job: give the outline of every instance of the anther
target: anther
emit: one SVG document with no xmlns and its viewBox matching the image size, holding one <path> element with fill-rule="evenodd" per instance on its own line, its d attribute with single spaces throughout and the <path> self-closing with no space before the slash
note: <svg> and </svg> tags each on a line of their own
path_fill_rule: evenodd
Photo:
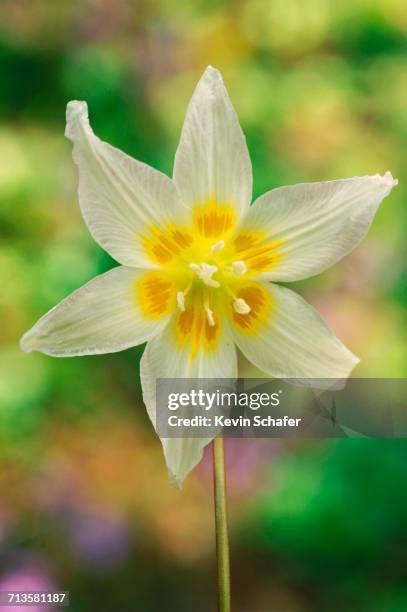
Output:
<svg viewBox="0 0 407 612">
<path fill-rule="evenodd" d="M 178 307 L 181 311 L 185 311 L 185 305 L 184 292 L 180 291 L 178 292 L 177 293 L 177 303 Z"/>
<path fill-rule="evenodd" d="M 247 267 L 244 261 L 238 260 L 240 261 L 233 262 L 231 265 L 231 269 L 232 273 L 238 276 L 244 275 L 247 271 Z"/>
<path fill-rule="evenodd" d="M 236 298 L 233 303 L 233 307 L 236 313 L 244 315 L 249 313 L 251 310 L 250 306 L 247 303 L 244 299 L 240 298 Z"/>
<path fill-rule="evenodd" d="M 225 244 L 226 243 L 222 240 L 220 240 L 211 247 L 211 253 L 214 254 L 224 248 Z"/>
<path fill-rule="evenodd" d="M 207 319 L 209 326 L 215 326 L 215 322 L 213 314 L 213 312 L 208 305 L 205 305 L 205 310 Z"/>
</svg>

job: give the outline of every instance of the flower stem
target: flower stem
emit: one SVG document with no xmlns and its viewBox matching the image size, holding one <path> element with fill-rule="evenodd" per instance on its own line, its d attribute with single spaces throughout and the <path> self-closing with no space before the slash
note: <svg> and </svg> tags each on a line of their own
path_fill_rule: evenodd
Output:
<svg viewBox="0 0 407 612">
<path fill-rule="evenodd" d="M 224 445 L 222 437 L 216 437 L 213 442 L 214 495 L 215 517 L 218 585 L 218 608 L 219 612 L 230 612 L 231 607 L 230 588 L 230 573 L 229 550 L 226 502 L 226 491 L 224 453 Z"/>
</svg>

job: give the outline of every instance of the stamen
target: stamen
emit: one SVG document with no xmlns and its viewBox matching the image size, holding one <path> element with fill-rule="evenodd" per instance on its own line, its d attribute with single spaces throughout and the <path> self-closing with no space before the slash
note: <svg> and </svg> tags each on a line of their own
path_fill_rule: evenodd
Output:
<svg viewBox="0 0 407 612">
<path fill-rule="evenodd" d="M 215 321 L 213 316 L 213 312 L 210 308 L 208 304 L 205 304 L 205 310 L 209 326 L 215 326 Z"/>
<path fill-rule="evenodd" d="M 233 262 L 231 266 L 231 272 L 237 276 L 239 276 L 244 275 L 247 271 L 247 267 L 244 261 L 240 260 L 239 261 Z"/>
<path fill-rule="evenodd" d="M 183 291 L 181 291 L 177 292 L 177 303 L 178 307 L 181 311 L 185 311 L 185 297 L 189 292 L 191 288 L 192 284 L 192 282 L 191 281 Z"/>
<path fill-rule="evenodd" d="M 226 243 L 222 240 L 220 240 L 211 247 L 211 253 L 214 254 L 218 252 L 220 250 L 224 248 L 225 244 Z"/>
<path fill-rule="evenodd" d="M 185 311 L 185 305 L 184 292 L 180 291 L 178 292 L 177 293 L 177 303 L 178 307 L 181 311 Z"/>
<path fill-rule="evenodd" d="M 194 263 L 189 263 L 189 268 L 195 271 L 198 277 L 207 285 L 216 288 L 220 287 L 220 283 L 212 278 L 212 275 L 218 271 L 218 266 L 209 264 L 203 262 L 199 265 Z"/>
<path fill-rule="evenodd" d="M 236 298 L 233 303 L 233 307 L 236 313 L 244 315 L 247 314 L 251 311 L 250 307 L 244 299 L 240 298 Z"/>
</svg>

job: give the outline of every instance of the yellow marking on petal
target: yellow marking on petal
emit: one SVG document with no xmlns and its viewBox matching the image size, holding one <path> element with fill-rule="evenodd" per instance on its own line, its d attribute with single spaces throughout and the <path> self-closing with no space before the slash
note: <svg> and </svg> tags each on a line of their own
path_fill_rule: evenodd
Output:
<svg viewBox="0 0 407 612">
<path fill-rule="evenodd" d="M 267 271 L 271 268 L 281 259 L 282 255 L 277 249 L 283 244 L 283 240 L 278 240 L 271 242 L 264 242 L 264 233 L 259 231 L 253 231 L 251 232 L 244 232 L 238 235 L 233 241 L 233 245 L 235 249 L 236 257 L 245 262 L 248 273 L 257 274 Z"/>
<path fill-rule="evenodd" d="M 135 282 L 135 286 L 137 303 L 140 307 L 143 314 L 150 319 L 158 319 L 168 314 L 174 309 L 176 302 L 176 292 L 174 284 L 166 275 L 158 271 L 147 272 L 147 273 Z"/>
<path fill-rule="evenodd" d="M 246 333 L 258 333 L 260 328 L 265 325 L 272 310 L 272 302 L 269 292 L 259 284 L 252 284 L 252 285 L 241 287 L 236 293 L 237 298 L 243 300 L 250 308 L 250 310 L 244 314 L 237 312 L 231 300 L 231 317 L 234 324 L 242 331 Z"/>
<path fill-rule="evenodd" d="M 159 264 L 164 264 L 170 262 L 176 257 L 181 255 L 193 242 L 193 238 L 190 232 L 183 228 L 179 228 L 175 226 L 171 226 L 163 230 L 152 226 L 149 228 L 151 236 L 143 236 L 142 239 L 143 244 L 150 258 L 155 262 Z"/>
<path fill-rule="evenodd" d="M 174 329 L 177 343 L 180 348 L 189 347 L 191 359 L 195 358 L 201 349 L 208 353 L 214 350 L 218 344 L 221 330 L 221 321 L 217 313 L 210 310 L 208 306 L 205 308 L 202 303 L 191 302 L 184 311 L 178 313 L 175 318 Z M 210 311 L 210 318 L 208 315 L 208 308 Z"/>
<path fill-rule="evenodd" d="M 261 248 L 255 249 L 247 254 L 245 260 L 248 270 L 254 273 L 259 273 L 267 271 L 271 268 L 280 260 L 282 255 L 275 249 L 282 244 L 282 241 L 275 241 L 275 242 L 266 244 Z"/>
<path fill-rule="evenodd" d="M 234 248 L 236 253 L 244 252 L 255 245 L 260 243 L 264 238 L 264 232 L 258 232 L 254 231 L 252 232 L 243 232 L 239 234 L 234 238 L 233 243 Z"/>
<path fill-rule="evenodd" d="M 204 204 L 195 206 L 193 210 L 193 225 L 200 235 L 206 238 L 215 239 L 219 237 L 225 238 L 236 225 L 236 213 L 233 205 L 221 204 L 213 199 Z"/>
</svg>

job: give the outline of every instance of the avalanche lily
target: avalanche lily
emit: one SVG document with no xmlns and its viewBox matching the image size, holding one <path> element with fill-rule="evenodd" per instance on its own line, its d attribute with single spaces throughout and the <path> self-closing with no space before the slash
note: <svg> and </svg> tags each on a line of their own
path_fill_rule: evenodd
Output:
<svg viewBox="0 0 407 612">
<path fill-rule="evenodd" d="M 68 103 L 66 135 L 73 143 L 73 156 L 79 170 L 79 199 L 83 217 L 94 239 L 121 265 L 92 280 L 45 314 L 20 340 L 23 351 L 37 350 L 56 357 L 115 352 L 147 342 L 141 363 L 142 394 L 150 417 L 155 425 L 155 378 L 237 378 L 237 348 L 257 367 L 271 376 L 289 378 L 346 378 L 359 360 L 338 340 L 318 313 L 296 293 L 275 283 L 301 280 L 327 269 L 354 248 L 365 235 L 380 203 L 397 183 L 388 171 L 384 174 L 277 188 L 262 195 L 250 206 L 252 190 L 252 169 L 245 139 L 219 72 L 209 66 L 199 81 L 188 108 L 176 155 L 172 179 L 101 141 L 90 128 L 86 103 L 75 101 Z M 166 463 L 175 482 L 180 483 L 201 458 L 206 439 L 162 439 Z"/>
</svg>

